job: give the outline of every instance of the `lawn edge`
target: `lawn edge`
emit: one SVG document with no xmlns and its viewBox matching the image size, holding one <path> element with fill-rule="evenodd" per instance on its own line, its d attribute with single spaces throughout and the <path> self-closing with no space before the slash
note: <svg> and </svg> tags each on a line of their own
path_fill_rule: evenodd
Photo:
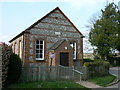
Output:
<svg viewBox="0 0 120 90">
<path fill-rule="evenodd" d="M 116 77 L 113 81 L 114 82 L 112 82 L 107 85 L 106 86 L 106 87 L 111 86 L 118 83 L 119 81 L 120 83 L 120 79 Z"/>
<path fill-rule="evenodd" d="M 119 78 L 114 75 L 110 74 L 108 74 L 114 76 L 115 78 L 108 84 L 103 86 L 96 83 L 88 80 L 88 82 L 89 82 L 93 83 L 102 87 L 107 87 L 115 84 L 119 82 L 120 80 L 120 79 L 117 79 Z"/>
</svg>

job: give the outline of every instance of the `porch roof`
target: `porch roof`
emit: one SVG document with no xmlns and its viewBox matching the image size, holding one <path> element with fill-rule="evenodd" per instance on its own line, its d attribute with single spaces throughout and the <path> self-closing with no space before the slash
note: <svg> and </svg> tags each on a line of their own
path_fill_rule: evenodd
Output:
<svg viewBox="0 0 120 90">
<path fill-rule="evenodd" d="M 58 48 L 65 40 L 59 40 L 48 49 L 50 50 L 54 50 Z"/>
</svg>

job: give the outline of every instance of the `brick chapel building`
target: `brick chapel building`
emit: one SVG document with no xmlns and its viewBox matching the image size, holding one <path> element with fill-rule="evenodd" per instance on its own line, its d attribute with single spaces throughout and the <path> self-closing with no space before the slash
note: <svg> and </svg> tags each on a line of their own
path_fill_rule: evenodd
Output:
<svg viewBox="0 0 120 90">
<path fill-rule="evenodd" d="M 67 17 L 58 7 L 56 8 L 43 17 L 36 22 L 25 30 L 9 41 L 12 47 L 14 53 L 18 54 L 19 55 L 21 59 L 23 64 L 26 63 L 45 63 L 49 65 L 55 66 L 58 65 L 69 66 L 78 65 L 82 65 L 83 59 L 83 37 L 84 37 L 81 33 Z"/>
</svg>

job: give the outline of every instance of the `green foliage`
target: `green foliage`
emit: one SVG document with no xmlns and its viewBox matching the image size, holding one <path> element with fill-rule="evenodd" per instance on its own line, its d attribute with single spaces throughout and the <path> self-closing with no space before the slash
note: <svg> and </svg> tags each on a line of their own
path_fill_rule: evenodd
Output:
<svg viewBox="0 0 120 90">
<path fill-rule="evenodd" d="M 100 10 L 102 11 L 102 14 L 98 20 L 96 20 L 96 21 L 92 28 L 91 29 L 90 33 L 89 34 L 89 40 L 91 44 L 92 45 L 97 47 L 96 52 L 96 54 L 100 56 L 102 60 L 103 59 L 104 60 L 108 60 L 112 53 L 112 51 L 116 49 L 119 50 L 120 46 L 120 43 L 118 43 L 119 39 L 118 37 L 120 37 L 120 30 L 118 30 L 118 27 L 120 27 L 120 23 L 118 22 L 119 20 L 118 15 L 119 17 L 118 12 L 116 5 L 113 3 L 111 3 L 107 6 L 106 6 L 104 10 Z"/>
<path fill-rule="evenodd" d="M 109 62 L 101 60 L 94 60 L 94 62 L 88 62 L 84 63 L 84 66 L 86 66 L 89 73 L 89 77 L 102 76 L 108 75 L 109 73 L 109 64 L 110 66 Z"/>
<path fill-rule="evenodd" d="M 83 59 L 84 64 L 86 62 L 91 62 L 95 61 L 88 58 L 85 59 Z"/>
<path fill-rule="evenodd" d="M 21 60 L 18 55 L 17 55 L 13 53 L 14 54 L 11 54 L 9 61 L 8 67 L 7 80 L 6 81 L 7 85 L 17 82 L 20 76 L 22 68 Z"/>
<path fill-rule="evenodd" d="M 94 59 L 97 60 L 101 58 L 97 55 L 94 55 Z"/>
<path fill-rule="evenodd" d="M 101 60 L 94 60 L 94 62 L 86 62 L 85 61 L 84 66 L 88 67 L 91 66 L 96 66 L 103 65 L 108 66 L 109 64 L 109 62 Z"/>
<path fill-rule="evenodd" d="M 111 61 L 111 65 L 114 66 L 120 66 L 120 57 L 113 57 Z"/>
<path fill-rule="evenodd" d="M 101 86 L 106 86 L 112 82 L 116 77 L 112 75 L 106 75 L 108 76 L 100 77 L 93 77 L 88 80 L 88 81 L 93 82 Z"/>
<path fill-rule="evenodd" d="M 120 37 L 120 11 L 118 11 L 117 20 L 118 18 L 118 24 L 116 32 L 116 36 L 114 37 L 114 41 L 112 41 L 113 43 L 114 48 L 118 50 L 120 53 L 120 41 L 119 43 Z"/>
<path fill-rule="evenodd" d="M 1 84 L 2 83 L 2 86 L 4 88 L 6 86 L 7 70 L 8 70 L 9 58 L 10 58 L 10 56 L 12 54 L 12 48 L 9 46 L 5 44 L 3 44 L 3 46 L 1 47 L 1 45 L 0 45 L 0 50 L 2 50 L 2 51 L 0 51 L 2 54 L 1 54 L 1 59 L 0 60 L 2 60 L 0 61 L 2 63 L 2 67 L 0 67 L 2 69 L 2 71 L 0 71 L 1 74 L 3 75 L 1 77 L 2 78 Z M 1 61 L 2 61 L 2 62 Z"/>
</svg>

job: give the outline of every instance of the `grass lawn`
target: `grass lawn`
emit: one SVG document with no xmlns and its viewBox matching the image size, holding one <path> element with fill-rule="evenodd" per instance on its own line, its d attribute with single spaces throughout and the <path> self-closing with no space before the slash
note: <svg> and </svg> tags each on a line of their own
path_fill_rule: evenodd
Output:
<svg viewBox="0 0 120 90">
<path fill-rule="evenodd" d="M 38 81 L 40 82 L 35 82 L 23 83 L 15 84 L 10 86 L 9 88 L 84 88 L 84 89 L 86 88 L 76 83 L 67 81 L 48 81 L 50 82 L 44 81 Z M 86 89 L 88 90 L 87 87 Z"/>
<path fill-rule="evenodd" d="M 106 75 L 108 76 L 98 77 L 94 77 L 89 79 L 88 81 L 93 82 L 101 86 L 106 86 L 113 81 L 116 77 L 112 75 Z"/>
</svg>

